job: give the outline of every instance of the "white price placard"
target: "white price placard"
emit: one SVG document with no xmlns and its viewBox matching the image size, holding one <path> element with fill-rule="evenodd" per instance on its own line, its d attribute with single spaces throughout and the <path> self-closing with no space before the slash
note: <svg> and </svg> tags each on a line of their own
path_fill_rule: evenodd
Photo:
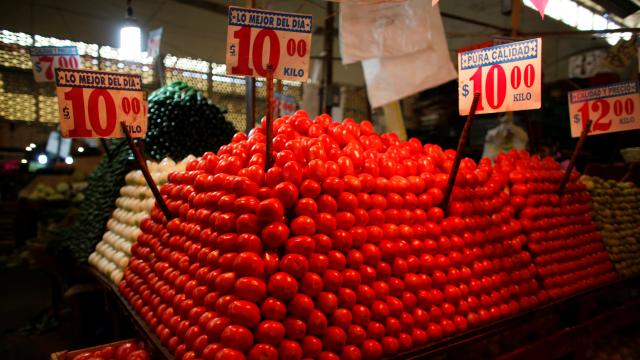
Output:
<svg viewBox="0 0 640 360">
<path fill-rule="evenodd" d="M 265 77 L 267 73 L 267 64 L 272 66 L 274 78 L 286 80 L 303 81 L 308 78 L 312 28 L 312 16 L 308 15 L 282 12 L 268 11 L 230 6 L 228 14 L 226 57 L 227 74 Z"/>
<path fill-rule="evenodd" d="M 627 81 L 606 86 L 578 90 L 569 92 L 568 96 L 570 116 L 571 132 L 572 137 L 579 137 L 584 124 L 589 120 L 593 121 L 589 135 L 594 135 L 613 132 L 640 129 L 640 87 L 638 81 Z"/>
<path fill-rule="evenodd" d="M 480 114 L 533 109 L 541 108 L 541 66 L 542 38 L 538 38 L 469 51 L 458 54 L 459 100 L 459 115 L 467 115 L 470 110 L 474 93 L 478 92 L 481 94 L 476 113 Z"/>
<path fill-rule="evenodd" d="M 79 69 L 81 62 L 76 46 L 65 46 L 61 47 L 49 46 L 47 47 L 34 47 L 30 48 L 30 54 L 33 67 L 34 78 L 36 82 L 54 82 L 54 71 L 59 68 L 72 69 Z"/>
<path fill-rule="evenodd" d="M 55 73 L 56 87 L 60 117 L 60 126 L 63 137 L 78 138 L 113 138 L 125 136 L 120 124 L 124 121 L 132 137 L 143 137 L 147 130 L 147 108 L 146 95 L 142 89 L 141 75 L 124 74 L 102 71 L 78 70 L 57 69 Z"/>
</svg>

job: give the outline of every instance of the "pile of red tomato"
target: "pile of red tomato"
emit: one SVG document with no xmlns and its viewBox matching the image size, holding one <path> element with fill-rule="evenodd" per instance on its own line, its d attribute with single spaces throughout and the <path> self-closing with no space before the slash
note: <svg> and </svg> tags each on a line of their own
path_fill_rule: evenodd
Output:
<svg viewBox="0 0 640 360">
<path fill-rule="evenodd" d="M 549 157 L 542 160 L 523 151 L 513 151 L 500 155 L 496 160 L 496 170 L 509 176 L 511 203 L 517 210 L 522 227 L 528 238 L 528 248 L 534 257 L 534 261 L 545 288 L 553 298 L 563 297 L 588 288 L 615 280 L 617 276 L 603 244 L 603 240 L 592 217 L 591 199 L 585 185 L 578 181 L 579 175 L 574 170 L 561 198 L 558 194 L 558 188 L 564 173 L 559 164 Z"/>
<path fill-rule="evenodd" d="M 148 353 L 144 348 L 144 343 L 140 342 L 127 342 L 116 346 L 106 346 L 98 350 L 90 351 L 84 351 L 74 356 L 71 360 L 149 360 L 150 358 Z"/>
<path fill-rule="evenodd" d="M 119 288 L 177 359 L 299 359 L 304 358 L 341 359 L 379 359 L 421 346 L 527 309 L 547 300 L 548 296 L 536 280 L 537 271 L 525 246 L 538 222 L 539 204 L 527 211 L 507 192 L 508 176 L 494 170 L 490 162 L 463 159 L 446 216 L 440 206 L 455 152 L 412 139 L 403 143 L 393 134 L 376 135 L 369 121 L 334 123 L 326 114 L 312 120 L 302 111 L 274 121 L 274 165 L 265 172 L 265 137 L 263 127 L 235 135 L 231 143 L 190 163 L 184 172 L 172 173 L 161 191 L 176 218 L 167 222 L 156 206 L 141 225 L 142 233 L 132 248 L 132 258 Z M 563 212 L 584 215 L 582 197 L 571 195 L 564 199 Z M 567 238 L 582 240 L 586 235 L 572 227 Z M 536 254 L 544 254 L 536 245 L 556 246 L 533 239 Z M 559 278 L 540 274 L 551 285 Z M 522 223 L 515 217 L 519 209 Z"/>
</svg>

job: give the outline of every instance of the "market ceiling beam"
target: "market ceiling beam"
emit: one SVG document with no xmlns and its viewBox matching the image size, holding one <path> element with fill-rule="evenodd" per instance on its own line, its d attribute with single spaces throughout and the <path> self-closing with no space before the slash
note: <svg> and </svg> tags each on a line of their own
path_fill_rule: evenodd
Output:
<svg viewBox="0 0 640 360">
<path fill-rule="evenodd" d="M 210 2 L 205 0 L 174 0 L 177 2 L 182 4 L 200 8 L 217 14 L 227 16 L 228 12 L 228 5 Z"/>
<path fill-rule="evenodd" d="M 519 33 L 520 37 L 535 36 L 540 37 L 551 36 L 574 35 L 595 35 L 617 33 L 632 33 L 636 34 L 640 33 L 640 28 L 621 28 L 619 29 L 590 30 L 568 30 L 540 32 Z"/>
<path fill-rule="evenodd" d="M 497 30 L 505 34 L 510 34 L 512 29 L 499 26 L 481 21 L 445 12 L 440 11 L 442 17 L 451 19 L 472 24 L 483 27 L 491 28 L 492 29 Z"/>
</svg>

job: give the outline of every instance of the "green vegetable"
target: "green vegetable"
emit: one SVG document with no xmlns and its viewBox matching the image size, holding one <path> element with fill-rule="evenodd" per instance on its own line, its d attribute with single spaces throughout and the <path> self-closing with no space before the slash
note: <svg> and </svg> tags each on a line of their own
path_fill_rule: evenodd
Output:
<svg viewBox="0 0 640 360">
<path fill-rule="evenodd" d="M 200 155 L 207 151 L 216 151 L 221 146 L 228 143 L 236 131 L 233 125 L 226 120 L 221 110 L 216 106 L 199 91 L 182 82 L 178 81 L 155 91 L 148 97 L 149 111 L 149 129 L 144 140 L 145 149 L 156 161 L 168 156 L 178 161 L 190 154 Z"/>
<path fill-rule="evenodd" d="M 84 192 L 84 200 L 80 205 L 79 217 L 74 225 L 69 229 L 54 234 L 54 240 L 52 244 L 56 252 L 63 255 L 69 255 L 77 261 L 84 261 L 88 256 L 97 242 L 101 239 L 111 212 L 115 205 L 115 200 L 118 196 L 120 187 L 124 185 L 124 176 L 127 170 L 127 162 L 132 153 L 127 146 L 117 146 L 125 140 L 119 139 L 113 141 L 110 147 L 110 151 L 113 157 L 111 161 L 106 157 L 102 159 L 94 171 L 87 178 L 88 185 Z"/>
</svg>

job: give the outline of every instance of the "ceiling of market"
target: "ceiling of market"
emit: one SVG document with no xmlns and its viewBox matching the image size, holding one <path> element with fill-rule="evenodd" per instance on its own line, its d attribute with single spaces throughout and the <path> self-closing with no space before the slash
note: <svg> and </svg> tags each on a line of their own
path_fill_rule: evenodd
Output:
<svg viewBox="0 0 640 360">
<path fill-rule="evenodd" d="M 117 47 L 119 30 L 125 14 L 125 0 L 104 0 L 98 1 L 76 0 L 35 0 L 23 1 L 1 0 L 0 28 L 4 29 Z M 226 38 L 226 26 L 225 5 L 245 6 L 247 1 L 201 0 L 133 0 L 134 15 L 140 22 L 145 32 L 163 26 L 162 52 L 223 63 Z M 456 54 L 454 49 L 489 40 L 491 36 L 501 34 L 496 28 L 511 28 L 511 16 L 502 12 L 503 0 L 440 0 L 441 12 L 494 25 L 490 27 L 477 25 L 447 17 L 443 19 L 451 53 Z M 606 46 L 603 40 L 588 36 L 565 35 L 545 38 L 544 47 L 545 79 L 558 79 L 566 74 L 568 56 L 580 51 Z M 321 0 L 290 1 L 282 0 L 257 0 L 257 7 L 313 14 L 314 26 L 318 32 L 313 38 L 312 55 L 320 55 L 322 48 L 322 26 L 326 17 L 325 2 Z M 523 7 L 520 32 L 531 33 L 574 29 L 548 17 L 542 22 L 536 11 Z M 638 8 L 640 0 L 583 0 L 588 4 L 601 7 L 622 16 Z M 337 60 L 334 65 L 334 81 L 344 83 L 363 84 L 363 76 L 359 65 L 344 66 Z M 636 26 L 638 12 L 628 17 L 627 26 Z M 339 57 L 339 47 L 336 40 L 334 54 Z"/>
</svg>

